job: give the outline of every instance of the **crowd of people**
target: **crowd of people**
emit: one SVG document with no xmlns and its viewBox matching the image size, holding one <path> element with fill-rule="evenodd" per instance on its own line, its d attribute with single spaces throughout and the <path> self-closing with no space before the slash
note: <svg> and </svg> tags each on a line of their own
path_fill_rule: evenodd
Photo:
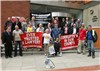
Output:
<svg viewBox="0 0 100 71">
<path fill-rule="evenodd" d="M 47 26 L 44 27 L 42 23 L 37 24 L 35 21 L 35 17 L 33 16 L 30 21 L 29 18 L 24 19 L 26 18 L 21 19 L 23 20 L 21 23 L 19 18 L 16 18 L 15 22 L 12 22 L 11 18 L 9 16 L 4 26 L 4 30 L 5 30 L 2 34 L 2 41 L 5 46 L 5 57 L 8 58 L 8 57 L 12 58 L 12 44 L 15 44 L 14 53 L 14 57 L 18 56 L 17 55 L 17 50 L 18 52 L 17 48 L 19 48 L 19 55 L 22 56 L 23 56 L 22 49 L 21 40 L 19 35 L 23 33 L 32 32 L 43 32 L 43 47 L 45 55 L 49 56 L 48 55 L 48 47 L 50 43 L 54 44 L 55 54 L 56 57 L 58 52 L 59 54 L 61 50 L 60 41 L 60 35 L 61 35 L 78 34 L 79 36 L 78 41 L 79 39 L 79 43 L 77 49 L 77 53 L 79 54 L 83 53 L 84 55 L 86 52 L 86 47 L 84 45 L 86 41 L 87 41 L 89 49 L 88 50 L 89 55 L 87 56 L 93 56 L 91 57 L 95 58 L 95 53 L 94 42 L 98 41 L 97 40 L 97 36 L 96 31 L 92 30 L 92 26 L 90 25 L 86 27 L 86 25 L 79 19 L 77 19 L 76 22 L 74 18 L 69 19 L 68 17 L 64 18 L 62 18 L 61 24 L 59 21 L 58 17 L 53 18 L 52 21 L 53 22 L 48 22 Z"/>
</svg>

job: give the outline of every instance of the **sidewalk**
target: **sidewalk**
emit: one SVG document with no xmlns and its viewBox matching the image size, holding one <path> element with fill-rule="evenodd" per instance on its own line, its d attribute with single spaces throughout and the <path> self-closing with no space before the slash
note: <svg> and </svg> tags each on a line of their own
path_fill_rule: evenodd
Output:
<svg viewBox="0 0 100 71">
<path fill-rule="evenodd" d="M 56 71 L 61 71 L 57 69 L 61 69 L 74 68 L 78 67 L 91 66 L 100 65 L 100 52 L 96 52 L 96 58 L 94 59 L 91 58 L 93 57 L 87 57 L 88 54 L 84 55 L 75 53 L 65 52 L 64 52 L 62 57 L 54 57 L 50 58 L 54 63 L 55 64 L 55 68 L 53 69 L 46 69 L 44 63 L 44 62 L 46 58 L 44 55 L 45 54 L 39 53 L 41 54 L 37 53 L 39 54 L 25 54 L 21 57 L 19 56 L 11 58 L 5 59 L 4 55 L 1 59 L 2 59 L 2 65 L 1 63 L 2 67 L 2 71 L 49 71 L 49 70 L 53 71 L 51 70 Z M 56 69 L 58 70 L 55 70 Z"/>
</svg>

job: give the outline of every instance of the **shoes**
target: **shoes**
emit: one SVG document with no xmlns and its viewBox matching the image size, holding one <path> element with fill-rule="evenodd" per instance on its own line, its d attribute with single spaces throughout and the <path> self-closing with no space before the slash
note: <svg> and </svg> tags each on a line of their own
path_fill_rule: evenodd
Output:
<svg viewBox="0 0 100 71">
<path fill-rule="evenodd" d="M 11 56 L 5 56 L 6 60 L 8 58 L 14 58 Z"/>
<path fill-rule="evenodd" d="M 95 58 L 95 56 L 92 56 L 92 58 Z"/>
<path fill-rule="evenodd" d="M 14 55 L 15 58 L 17 55 Z"/>
<path fill-rule="evenodd" d="M 24 55 L 19 55 L 22 56 Z"/>
<path fill-rule="evenodd" d="M 93 51 L 92 54 L 92 58 L 95 58 L 95 51 Z"/>
<path fill-rule="evenodd" d="M 91 55 L 88 55 L 89 58 Z"/>
<path fill-rule="evenodd" d="M 9 56 L 5 56 L 6 60 L 8 57 Z"/>
<path fill-rule="evenodd" d="M 81 54 L 81 52 L 77 52 L 77 54 Z"/>
<path fill-rule="evenodd" d="M 11 56 L 9 56 L 9 58 L 14 58 Z"/>
</svg>

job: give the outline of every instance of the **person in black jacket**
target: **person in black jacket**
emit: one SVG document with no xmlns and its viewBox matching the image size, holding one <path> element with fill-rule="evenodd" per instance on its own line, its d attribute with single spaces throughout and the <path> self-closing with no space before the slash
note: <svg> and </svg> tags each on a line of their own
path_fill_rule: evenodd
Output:
<svg viewBox="0 0 100 71">
<path fill-rule="evenodd" d="M 73 32 L 73 26 L 68 26 L 68 35 L 72 34 Z"/>
<path fill-rule="evenodd" d="M 74 18 L 72 18 L 68 25 L 68 27 L 72 27 L 75 22 Z"/>
<path fill-rule="evenodd" d="M 75 22 L 73 17 L 68 25 L 68 34 L 73 34 L 73 25 Z"/>
<path fill-rule="evenodd" d="M 12 58 L 12 38 L 11 31 L 11 27 L 6 27 L 6 31 L 2 33 L 2 41 L 5 46 L 5 58 L 9 58 L 8 57 Z"/>
<path fill-rule="evenodd" d="M 60 50 L 61 46 L 59 40 L 59 38 L 56 38 L 56 41 L 54 43 L 55 55 L 56 57 L 58 53 L 59 54 L 60 54 Z"/>
<path fill-rule="evenodd" d="M 8 17 L 7 21 L 6 21 L 4 26 L 4 30 L 6 30 L 7 25 L 8 26 L 12 27 L 12 22 L 10 17 Z"/>
<path fill-rule="evenodd" d="M 62 18 L 62 23 L 61 21 L 60 26 L 61 30 L 59 31 L 61 31 L 61 35 L 65 34 L 64 33 L 64 29 L 66 22 L 64 18 Z"/>
<path fill-rule="evenodd" d="M 22 29 L 22 26 L 20 20 L 19 22 L 19 18 L 16 18 L 16 20 L 12 25 L 12 32 L 14 30 L 16 25 L 18 25 L 19 29 Z"/>
<path fill-rule="evenodd" d="M 88 29 L 86 38 L 88 45 L 89 49 L 88 50 L 89 54 L 88 57 L 90 57 L 92 53 L 92 59 L 93 58 L 95 58 L 95 51 L 94 44 L 97 40 L 97 35 L 96 31 L 92 30 L 92 26 L 90 25 L 89 24 Z"/>
</svg>

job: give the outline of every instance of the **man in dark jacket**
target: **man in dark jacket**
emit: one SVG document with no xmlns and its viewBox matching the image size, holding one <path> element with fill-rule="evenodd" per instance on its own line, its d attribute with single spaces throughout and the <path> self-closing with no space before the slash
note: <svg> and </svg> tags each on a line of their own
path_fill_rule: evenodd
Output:
<svg viewBox="0 0 100 71">
<path fill-rule="evenodd" d="M 88 50 L 89 54 L 88 57 L 90 57 L 91 56 L 91 52 L 92 54 L 92 58 L 95 58 L 95 53 L 94 42 L 98 41 L 97 40 L 97 36 L 96 31 L 92 30 L 92 26 L 90 24 L 88 27 L 87 37 L 86 37 L 88 44 L 89 49 Z"/>
<path fill-rule="evenodd" d="M 20 20 L 19 22 L 19 18 L 16 18 L 16 20 L 12 25 L 12 32 L 14 30 L 16 25 L 18 25 L 19 29 L 22 29 L 22 26 Z"/>
<path fill-rule="evenodd" d="M 72 34 L 73 32 L 73 26 L 68 26 L 68 34 Z"/>
<path fill-rule="evenodd" d="M 2 37 L 2 41 L 5 46 L 5 58 L 9 58 L 8 57 L 12 58 L 12 38 L 11 31 L 11 27 L 6 27 L 6 31 L 4 33 L 3 31 Z"/>
<path fill-rule="evenodd" d="M 4 30 L 6 30 L 7 25 L 8 26 L 12 27 L 12 22 L 10 17 L 9 16 L 4 26 Z"/>
<path fill-rule="evenodd" d="M 62 18 L 62 21 L 60 25 L 61 28 L 60 32 L 62 36 L 64 33 L 64 29 L 66 22 L 64 18 Z"/>
<path fill-rule="evenodd" d="M 74 18 L 72 18 L 68 25 L 68 27 L 72 27 L 75 22 Z"/>
<path fill-rule="evenodd" d="M 73 25 L 75 22 L 73 17 L 68 25 L 68 34 L 73 34 Z"/>
</svg>

